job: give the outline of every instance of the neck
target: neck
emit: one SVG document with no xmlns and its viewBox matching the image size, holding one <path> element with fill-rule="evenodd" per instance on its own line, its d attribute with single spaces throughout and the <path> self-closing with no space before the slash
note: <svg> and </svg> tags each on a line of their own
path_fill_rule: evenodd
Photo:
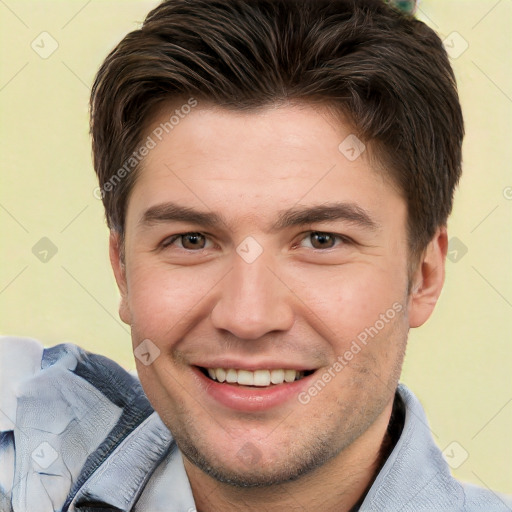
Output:
<svg viewBox="0 0 512 512">
<path fill-rule="evenodd" d="M 393 447 L 394 443 L 390 441 L 387 433 L 393 405 L 392 400 L 379 417 L 354 443 L 312 472 L 293 481 L 274 486 L 258 488 L 241 488 L 219 482 L 203 472 L 184 458 L 184 462 L 198 512 L 238 512 L 243 504 L 243 510 L 248 512 L 265 510 L 270 512 L 286 510 L 321 510 L 325 512 L 349 512 L 362 501 Z"/>
</svg>

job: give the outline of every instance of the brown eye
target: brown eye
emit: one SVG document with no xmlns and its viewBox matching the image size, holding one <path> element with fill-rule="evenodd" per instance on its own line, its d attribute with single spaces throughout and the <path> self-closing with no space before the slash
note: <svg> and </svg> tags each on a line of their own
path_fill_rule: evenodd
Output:
<svg viewBox="0 0 512 512">
<path fill-rule="evenodd" d="M 331 234 L 327 233 L 318 232 L 314 232 L 309 235 L 311 240 L 311 244 L 313 248 L 318 249 L 329 249 L 335 246 L 336 240 L 337 237 Z"/>
<path fill-rule="evenodd" d="M 190 232 L 192 233 L 184 233 L 172 236 L 168 238 L 162 242 L 161 247 L 164 249 L 176 247 L 179 249 L 182 249 L 195 252 L 200 250 L 207 249 L 208 240 L 206 236 L 200 233 Z M 211 241 L 210 246 L 211 248 Z"/>
<path fill-rule="evenodd" d="M 197 249 L 203 249 L 205 246 L 206 240 L 204 236 L 199 233 L 188 233 L 180 236 L 182 245 L 184 249 L 192 250 Z"/>
</svg>

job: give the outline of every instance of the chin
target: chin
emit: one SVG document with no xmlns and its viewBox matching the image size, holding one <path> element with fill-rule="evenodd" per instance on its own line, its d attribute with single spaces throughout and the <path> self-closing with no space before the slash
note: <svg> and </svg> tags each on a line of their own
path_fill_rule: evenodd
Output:
<svg viewBox="0 0 512 512">
<path fill-rule="evenodd" d="M 208 443 L 206 439 L 199 440 L 190 436 L 182 437 L 178 434 L 175 438 L 179 448 L 186 459 L 197 468 L 217 481 L 234 487 L 249 488 L 268 487 L 294 481 L 312 472 L 336 455 L 339 451 L 330 439 L 321 440 L 316 437 L 312 442 L 287 444 L 280 443 L 276 446 L 263 442 L 261 448 L 251 441 L 231 442 L 224 451 L 219 448 L 219 444 L 214 442 Z M 210 449 L 213 445 L 217 450 Z"/>
</svg>

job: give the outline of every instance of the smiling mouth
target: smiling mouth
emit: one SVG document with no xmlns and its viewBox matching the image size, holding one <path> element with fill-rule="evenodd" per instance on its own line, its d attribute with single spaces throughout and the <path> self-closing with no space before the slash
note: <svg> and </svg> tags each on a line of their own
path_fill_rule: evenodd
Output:
<svg viewBox="0 0 512 512">
<path fill-rule="evenodd" d="M 312 374 L 314 370 L 301 371 L 292 369 L 286 369 L 258 370 L 252 371 L 240 369 L 228 368 L 211 368 L 197 367 L 206 377 L 215 382 L 237 386 L 241 386 L 264 387 L 280 385 L 297 381 Z"/>
</svg>

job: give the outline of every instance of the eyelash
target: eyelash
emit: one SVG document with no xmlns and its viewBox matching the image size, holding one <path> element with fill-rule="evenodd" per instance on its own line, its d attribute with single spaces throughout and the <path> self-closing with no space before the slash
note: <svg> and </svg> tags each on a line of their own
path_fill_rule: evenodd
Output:
<svg viewBox="0 0 512 512">
<path fill-rule="evenodd" d="M 299 240 L 301 241 L 314 234 L 328 235 L 333 237 L 339 240 L 344 244 L 349 244 L 353 245 L 356 243 L 351 239 L 344 235 L 323 231 L 309 231 L 304 233 L 304 236 Z M 172 245 L 177 240 L 188 235 L 199 235 L 203 237 L 208 240 L 208 235 L 198 232 L 186 232 L 178 234 L 166 238 L 160 245 L 161 249 L 166 249 Z M 339 243 L 333 247 L 325 249 L 321 249 L 311 248 L 315 251 L 327 252 L 328 251 L 334 249 L 340 245 Z M 196 250 L 192 250 L 183 248 L 178 248 L 188 252 L 200 252 L 206 250 L 205 248 Z M 295 248 L 297 244 L 294 244 L 294 248 Z"/>
<path fill-rule="evenodd" d="M 165 249 L 172 245 L 175 241 L 187 235 L 198 235 L 202 236 L 208 240 L 208 236 L 202 233 L 198 232 L 184 232 L 186 233 L 182 233 L 174 235 L 173 235 L 167 238 L 160 244 L 163 249 Z M 200 250 L 199 250 L 195 251 L 190 250 L 186 249 L 182 249 L 188 252 L 200 252 Z M 204 249 L 200 249 L 202 250 L 206 250 Z"/>
<path fill-rule="evenodd" d="M 322 231 L 307 231 L 300 241 L 302 241 L 306 239 L 313 234 L 326 235 L 330 236 L 336 239 L 340 240 L 341 243 L 336 244 L 334 247 L 330 247 L 325 249 L 319 249 L 311 247 L 312 250 L 317 251 L 323 252 L 327 252 L 336 248 L 340 245 L 354 244 L 354 241 L 348 237 L 340 234 Z M 294 247 L 296 246 L 294 243 Z"/>
</svg>

